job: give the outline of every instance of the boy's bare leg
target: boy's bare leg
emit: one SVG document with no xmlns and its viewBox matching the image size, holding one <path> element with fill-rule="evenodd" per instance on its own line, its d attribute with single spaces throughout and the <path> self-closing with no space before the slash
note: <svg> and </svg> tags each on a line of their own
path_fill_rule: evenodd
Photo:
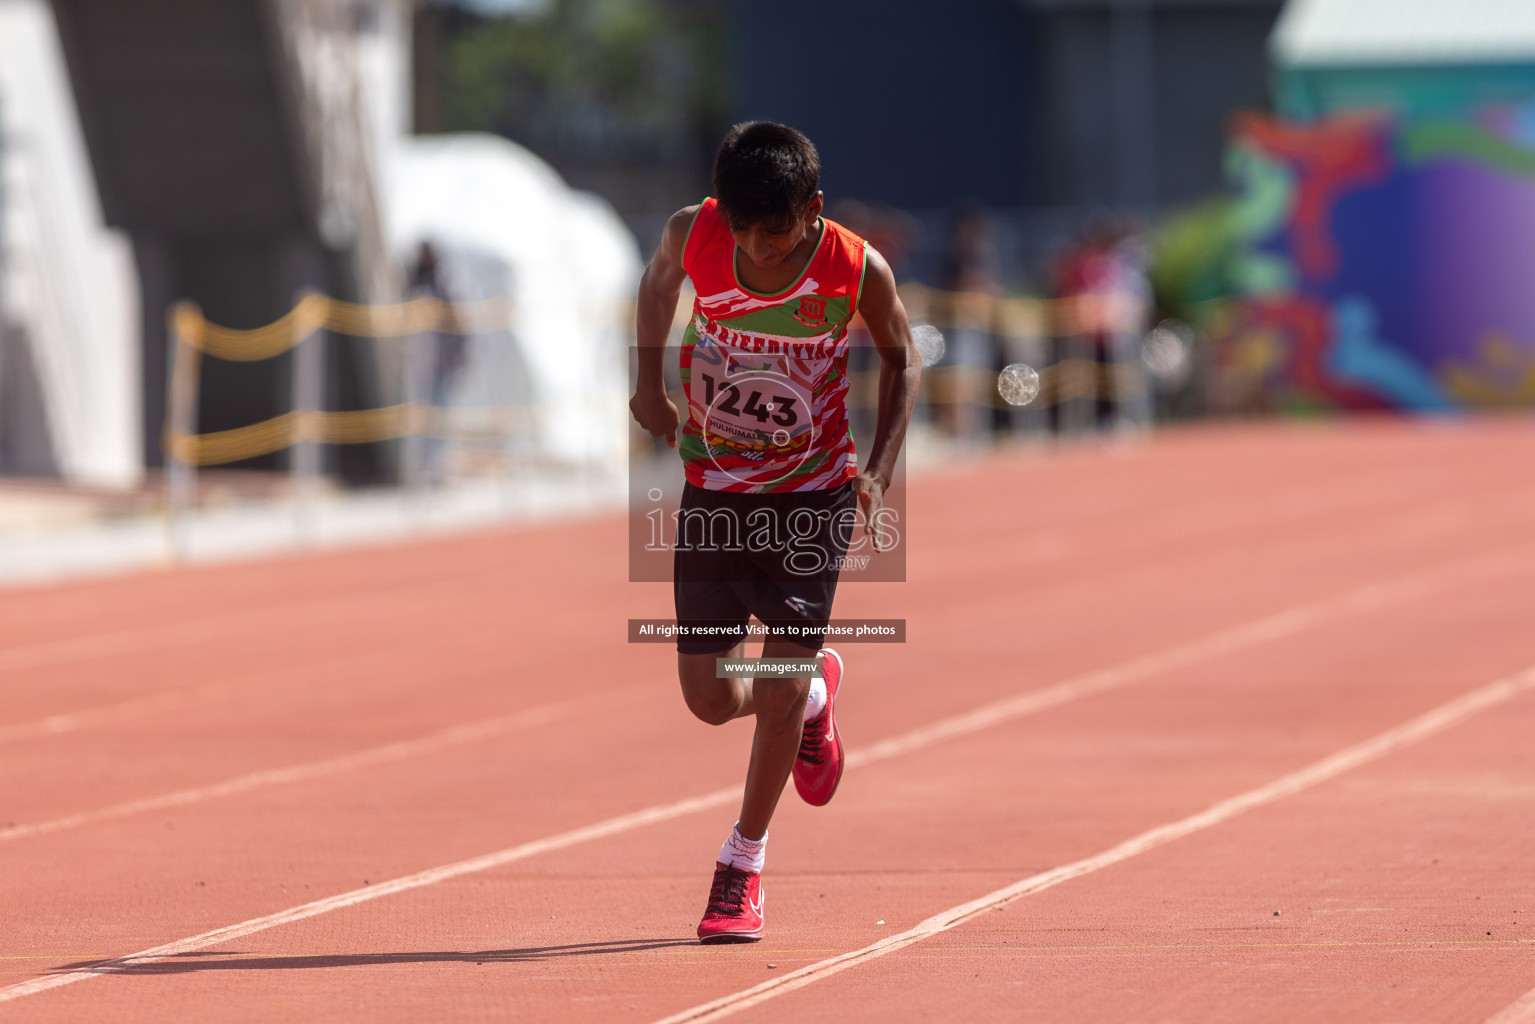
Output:
<svg viewBox="0 0 1535 1024">
<path fill-rule="evenodd" d="M 706 654 L 678 653 L 678 672 L 685 702 L 694 716 L 708 724 L 719 725 L 736 718 L 754 714 L 752 680 L 741 678 L 716 679 L 716 659 L 721 658 L 740 659 L 745 657 L 745 641 L 730 649 Z"/>
<path fill-rule="evenodd" d="M 809 690 L 810 678 L 715 679 L 715 660 L 720 657 L 739 658 L 744 656 L 744 643 L 728 651 L 701 655 L 679 654 L 679 673 L 686 703 L 698 718 L 712 725 L 753 714 L 757 721 L 738 827 L 743 838 L 758 839 L 765 835 L 776 805 L 793 768 L 800 744 L 805 703 Z M 815 655 L 804 647 L 784 640 L 767 640 L 762 657 L 807 658 Z"/>
</svg>

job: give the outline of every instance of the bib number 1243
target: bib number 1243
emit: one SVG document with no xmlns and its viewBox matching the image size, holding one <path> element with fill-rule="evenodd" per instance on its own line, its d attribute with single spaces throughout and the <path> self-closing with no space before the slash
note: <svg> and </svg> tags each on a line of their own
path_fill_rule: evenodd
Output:
<svg viewBox="0 0 1535 1024">
<path fill-rule="evenodd" d="M 705 406 L 717 413 L 722 412 L 739 421 L 748 416 L 765 426 L 770 421 L 784 428 L 791 428 L 799 422 L 798 401 L 793 396 L 764 391 L 753 385 L 772 383 L 758 378 L 739 382 L 730 380 L 719 382 L 710 374 L 700 374 L 705 387 Z"/>
</svg>

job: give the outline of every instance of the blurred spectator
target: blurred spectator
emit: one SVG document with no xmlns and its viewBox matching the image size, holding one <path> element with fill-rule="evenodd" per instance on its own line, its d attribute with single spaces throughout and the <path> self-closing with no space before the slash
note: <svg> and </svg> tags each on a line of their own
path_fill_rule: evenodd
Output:
<svg viewBox="0 0 1535 1024">
<path fill-rule="evenodd" d="M 1057 428 L 1070 433 L 1101 425 L 1137 423 L 1145 420 L 1145 387 L 1139 367 L 1139 343 L 1146 330 L 1151 309 L 1151 290 L 1147 272 L 1148 248 L 1143 229 L 1127 218 L 1107 217 L 1092 221 L 1058 259 L 1053 285 L 1054 296 L 1061 301 L 1056 308 L 1057 338 L 1056 363 L 1067 367 L 1057 372 Z"/>
<path fill-rule="evenodd" d="M 865 239 L 887 260 L 899 283 L 909 276 L 909 259 L 912 251 L 922 243 L 922 227 L 920 222 L 910 214 L 881 203 L 868 203 L 854 199 L 841 199 L 831 204 L 827 216 Z"/>
<path fill-rule="evenodd" d="M 945 300 L 949 337 L 945 361 L 948 365 L 940 377 L 946 385 L 938 390 L 940 425 L 955 438 L 964 441 L 979 441 L 991 421 L 991 372 L 996 368 L 998 352 L 992 331 L 995 305 L 1002 291 L 1001 262 L 991 215 L 981 203 L 967 203 L 956 206 L 951 213 L 950 229 L 940 266 L 939 285 L 947 294 Z"/>
<path fill-rule="evenodd" d="M 831 203 L 826 216 L 862 237 L 887 260 L 899 283 L 908 277 L 911 252 L 922 243 L 922 224 L 910 214 L 881 203 L 868 203 L 854 199 L 841 199 Z M 879 373 L 879 359 L 872 349 L 869 336 L 860 319 L 856 317 L 850 330 L 852 346 L 849 367 L 853 380 L 860 381 L 850 399 L 849 412 L 851 426 L 856 437 L 869 437 L 875 429 L 876 391 L 873 383 Z M 920 420 L 922 413 L 920 409 L 915 415 Z"/>
<path fill-rule="evenodd" d="M 940 286 L 949 291 L 985 294 L 995 296 L 1001 293 L 1001 265 L 992 218 L 986 207 L 978 203 L 961 203 L 951 211 L 951 224 L 940 271 Z"/>
<path fill-rule="evenodd" d="M 465 362 L 467 351 L 466 338 L 459 332 L 432 330 L 421 333 L 415 338 L 407 361 L 410 401 L 428 404 L 436 409 L 443 409 L 451 404 L 454 387 Z M 430 298 L 446 304 L 453 302 L 445 283 L 436 247 L 429 241 L 421 241 L 408 276 L 407 293 L 410 299 Z M 428 434 L 425 445 L 416 444 L 413 457 L 408 457 L 408 473 L 415 478 L 413 482 L 439 482 L 446 474 L 446 443 L 441 437 L 431 436 L 432 426 L 429 420 L 426 430 Z"/>
<path fill-rule="evenodd" d="M 430 386 L 428 392 L 431 403 L 440 406 L 448 404 L 452 386 L 463 366 L 466 354 L 466 340 L 460 333 L 433 331 L 428 342 L 431 357 L 428 361 Z M 449 304 L 452 300 L 443 280 L 437 250 L 430 241 L 422 241 L 409 274 L 407 293 L 411 299 L 427 297 Z"/>
</svg>

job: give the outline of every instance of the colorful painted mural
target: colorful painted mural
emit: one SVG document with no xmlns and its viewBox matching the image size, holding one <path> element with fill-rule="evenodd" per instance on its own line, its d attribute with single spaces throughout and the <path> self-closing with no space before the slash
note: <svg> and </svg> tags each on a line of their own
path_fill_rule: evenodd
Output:
<svg viewBox="0 0 1535 1024">
<path fill-rule="evenodd" d="M 1464 407 L 1535 406 L 1535 104 L 1489 108 L 1462 120 L 1413 123 L 1364 114 L 1298 124 L 1252 113 L 1236 122 L 1230 161 L 1241 195 L 1229 226 L 1236 237 L 1228 278 L 1238 297 L 1218 335 L 1217 358 L 1229 371 L 1248 376 L 1270 405 L 1284 409 L 1396 409 L 1436 414 Z"/>
</svg>

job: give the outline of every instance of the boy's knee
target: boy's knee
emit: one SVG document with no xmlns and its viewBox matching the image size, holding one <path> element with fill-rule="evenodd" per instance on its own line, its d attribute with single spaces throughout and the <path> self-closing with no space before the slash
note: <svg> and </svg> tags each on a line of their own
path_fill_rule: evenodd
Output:
<svg viewBox="0 0 1535 1024">
<path fill-rule="evenodd" d="M 710 725 L 722 725 L 733 718 L 737 709 L 736 703 L 727 689 L 698 690 L 686 689 L 684 693 L 685 703 L 696 718 Z"/>
<path fill-rule="evenodd" d="M 758 678 L 753 685 L 753 697 L 758 715 L 767 715 L 773 717 L 787 717 L 799 707 L 803 706 L 809 687 L 809 679 L 773 679 Z"/>
<path fill-rule="evenodd" d="M 704 657 L 686 655 L 679 657 L 679 679 L 686 705 L 694 716 L 707 724 L 720 725 L 734 718 L 740 711 L 741 696 L 738 685 L 732 681 L 715 678 L 714 655 Z"/>
</svg>

